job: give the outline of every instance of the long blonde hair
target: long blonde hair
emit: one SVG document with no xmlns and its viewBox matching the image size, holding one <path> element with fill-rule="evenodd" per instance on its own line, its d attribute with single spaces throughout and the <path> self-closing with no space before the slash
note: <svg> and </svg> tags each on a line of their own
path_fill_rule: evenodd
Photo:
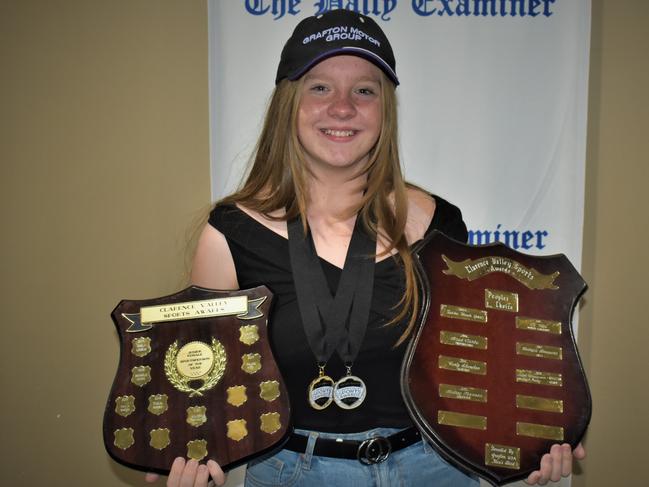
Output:
<svg viewBox="0 0 649 487">
<path fill-rule="evenodd" d="M 291 220 L 299 216 L 306 228 L 307 184 L 307 166 L 303 150 L 297 135 L 297 123 L 299 104 L 304 78 L 294 81 L 282 80 L 276 87 L 272 95 L 248 173 L 240 189 L 216 204 L 229 204 L 238 203 L 273 220 Z M 382 123 L 378 140 L 370 152 L 366 168 L 367 180 L 363 198 L 358 208 L 350 208 L 350 216 L 358 212 L 367 231 L 384 239 L 388 243 L 385 253 L 397 250 L 396 256 L 403 264 L 405 275 L 405 292 L 398 305 L 399 311 L 390 323 L 395 323 L 408 317 L 408 325 L 396 344 L 402 343 L 414 328 L 419 300 L 413 260 L 405 234 L 407 215 L 407 187 L 402 174 L 398 146 L 396 86 L 381 72 Z M 285 209 L 285 213 L 277 217 L 277 210 Z"/>
</svg>

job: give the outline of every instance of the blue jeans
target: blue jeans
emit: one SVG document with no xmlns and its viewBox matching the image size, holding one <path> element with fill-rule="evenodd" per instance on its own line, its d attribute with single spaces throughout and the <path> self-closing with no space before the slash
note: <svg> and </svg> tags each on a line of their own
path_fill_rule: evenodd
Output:
<svg viewBox="0 0 649 487">
<path fill-rule="evenodd" d="M 414 487 L 423 486 L 448 487 L 476 487 L 480 484 L 476 478 L 468 476 L 447 463 L 423 440 L 408 447 L 392 453 L 384 462 L 367 466 L 354 459 L 343 459 L 320 456 L 316 456 L 312 454 L 317 437 L 330 438 L 341 438 L 349 440 L 363 440 L 373 436 L 388 436 L 400 430 L 387 428 L 377 428 L 366 432 L 350 434 L 334 434 L 300 430 L 295 433 L 306 435 L 309 439 L 305 453 L 298 453 L 284 449 L 273 455 L 250 462 L 246 468 L 245 487 L 265 487 L 276 486 L 299 487 L 336 486 Z"/>
</svg>

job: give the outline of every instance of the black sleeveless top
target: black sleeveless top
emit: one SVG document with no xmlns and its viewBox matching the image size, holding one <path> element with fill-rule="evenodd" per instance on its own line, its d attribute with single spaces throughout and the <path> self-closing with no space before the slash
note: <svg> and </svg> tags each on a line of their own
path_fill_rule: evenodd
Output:
<svg viewBox="0 0 649 487">
<path fill-rule="evenodd" d="M 332 404 L 324 410 L 318 411 L 311 408 L 307 401 L 307 387 L 318 374 L 316 360 L 309 347 L 303 328 L 296 298 L 290 263 L 288 241 L 234 206 L 221 205 L 213 208 L 208 222 L 226 237 L 234 261 L 239 285 L 242 289 L 264 284 L 273 292 L 274 300 L 270 320 L 270 339 L 277 362 L 287 385 L 291 405 L 293 427 L 327 432 L 350 433 L 381 427 L 406 428 L 412 424 L 402 399 L 400 388 L 400 370 L 407 343 L 395 348 L 395 344 L 405 329 L 405 322 L 384 326 L 395 314 L 395 307 L 404 293 L 404 278 L 402 269 L 394 258 L 389 257 L 376 263 L 372 302 L 366 334 L 351 373 L 362 378 L 367 387 L 367 395 L 362 405 L 354 410 L 343 410 Z M 426 234 L 436 228 L 456 240 L 467 241 L 467 231 L 459 209 L 436 196 L 435 214 Z M 320 259 L 331 293 L 335 294 L 342 270 L 327 261 Z M 346 369 L 335 352 L 326 367 L 326 373 L 335 380 L 345 375 Z"/>
</svg>

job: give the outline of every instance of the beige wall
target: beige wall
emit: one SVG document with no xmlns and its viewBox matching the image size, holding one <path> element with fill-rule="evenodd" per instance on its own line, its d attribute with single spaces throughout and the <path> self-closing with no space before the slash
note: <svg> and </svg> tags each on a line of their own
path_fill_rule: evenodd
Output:
<svg viewBox="0 0 649 487">
<path fill-rule="evenodd" d="M 0 203 L 2 234 L 0 241 L 2 331 L 0 361 L 0 464 L 3 474 L 0 484 L 16 486 L 47 485 L 141 485 L 141 476 L 110 461 L 101 444 L 101 415 L 116 363 L 117 341 L 109 313 L 120 298 L 144 298 L 171 292 L 182 286 L 183 256 L 187 228 L 209 199 L 207 60 L 207 21 L 205 1 L 142 0 L 14 1 L 0 3 Z M 583 273 L 590 285 L 581 319 L 580 343 L 595 400 L 593 420 L 587 440 L 589 457 L 573 485 L 593 487 L 642 485 L 649 419 L 649 387 L 645 376 L 649 323 L 644 309 L 649 271 L 644 251 L 648 240 L 648 167 L 649 5 L 644 0 L 594 0 Z"/>
</svg>

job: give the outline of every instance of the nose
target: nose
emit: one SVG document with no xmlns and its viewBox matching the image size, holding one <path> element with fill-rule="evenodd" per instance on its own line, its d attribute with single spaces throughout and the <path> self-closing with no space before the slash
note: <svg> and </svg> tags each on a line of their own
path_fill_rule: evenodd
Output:
<svg viewBox="0 0 649 487">
<path fill-rule="evenodd" d="M 328 114 L 333 117 L 344 120 L 352 118 L 356 113 L 356 108 L 351 97 L 351 93 L 340 93 L 332 100 L 328 108 Z"/>
</svg>

